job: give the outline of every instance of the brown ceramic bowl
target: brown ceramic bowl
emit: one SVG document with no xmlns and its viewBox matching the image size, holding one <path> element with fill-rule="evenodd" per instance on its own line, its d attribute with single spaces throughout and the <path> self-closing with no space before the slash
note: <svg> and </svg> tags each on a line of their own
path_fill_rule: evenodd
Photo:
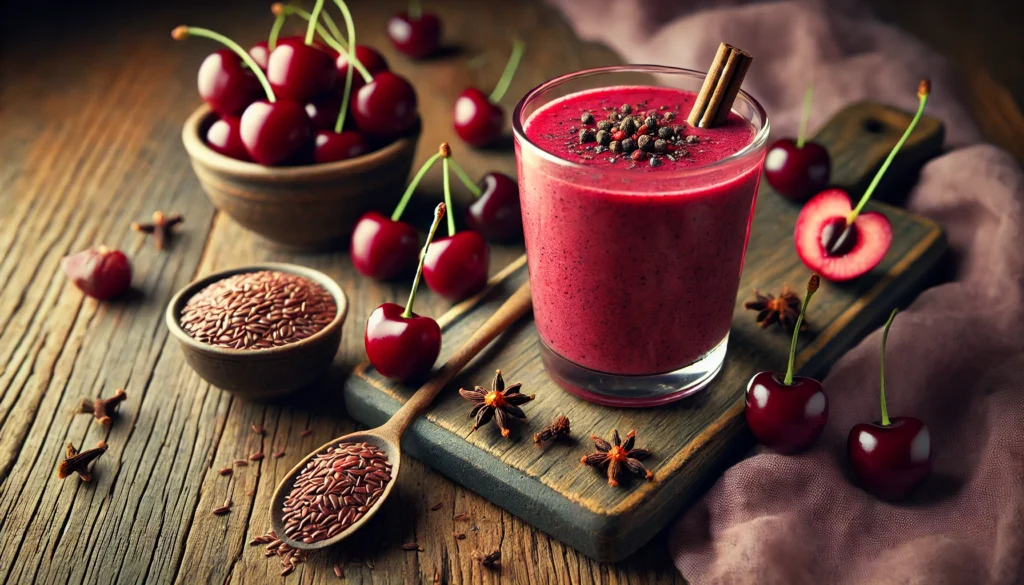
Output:
<svg viewBox="0 0 1024 585">
<path fill-rule="evenodd" d="M 237 160 L 215 152 L 206 145 L 202 137 L 216 117 L 205 103 L 191 115 L 184 125 L 182 139 L 203 189 L 217 209 L 226 213 L 241 225 L 278 245 L 308 251 L 333 249 L 345 246 L 358 219 L 367 211 L 374 210 L 389 214 L 400 198 L 413 161 L 420 130 L 419 125 L 413 135 L 401 138 L 378 150 L 357 158 L 333 163 L 286 167 L 272 167 Z"/>
<path fill-rule="evenodd" d="M 217 272 L 187 285 L 172 298 L 165 313 L 165 322 L 171 333 L 181 344 L 187 363 L 204 379 L 213 385 L 245 398 L 266 399 L 279 397 L 304 387 L 326 373 L 340 345 L 343 324 L 347 315 L 348 306 L 346 294 L 330 277 L 316 270 L 291 264 L 267 263 Z M 224 348 L 196 341 L 184 331 L 179 322 L 182 308 L 193 295 L 214 282 L 239 273 L 255 272 L 262 270 L 274 270 L 299 275 L 319 284 L 333 296 L 337 307 L 337 315 L 326 327 L 309 337 L 293 343 L 273 348 L 244 350 Z"/>
</svg>

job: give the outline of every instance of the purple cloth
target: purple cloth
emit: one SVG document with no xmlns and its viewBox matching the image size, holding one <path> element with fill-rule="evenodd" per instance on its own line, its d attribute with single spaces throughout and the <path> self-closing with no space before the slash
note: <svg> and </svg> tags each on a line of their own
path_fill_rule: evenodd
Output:
<svg viewBox="0 0 1024 585">
<path fill-rule="evenodd" d="M 946 122 L 948 146 L 959 147 L 927 164 L 907 203 L 910 210 L 934 219 L 946 229 L 957 263 L 956 281 L 926 290 L 895 322 L 889 336 L 887 385 L 890 414 L 920 417 L 930 426 L 935 456 L 933 473 L 921 491 L 900 505 L 879 501 L 850 484 L 845 454 L 847 433 L 853 424 L 878 419 L 880 331 L 876 331 L 836 363 L 824 383 L 832 414 L 822 437 L 812 451 L 793 457 L 760 451 L 729 469 L 703 499 L 688 510 L 671 532 L 670 547 L 677 567 L 692 584 L 898 583 L 1010 584 L 1024 582 L 1024 238 L 1021 233 L 1024 174 L 1007 152 L 979 143 L 979 133 L 959 99 L 956 80 L 943 60 L 906 33 L 878 21 L 855 2 L 686 2 L 670 0 L 553 0 L 583 38 L 606 43 L 631 62 L 666 64 L 705 71 L 720 41 L 733 43 L 755 56 L 743 87 L 765 105 L 777 136 L 796 134 L 803 90 L 809 81 L 816 85 L 811 129 L 845 105 L 864 98 L 915 110 L 917 80 L 930 76 L 934 85 L 927 113 Z"/>
</svg>

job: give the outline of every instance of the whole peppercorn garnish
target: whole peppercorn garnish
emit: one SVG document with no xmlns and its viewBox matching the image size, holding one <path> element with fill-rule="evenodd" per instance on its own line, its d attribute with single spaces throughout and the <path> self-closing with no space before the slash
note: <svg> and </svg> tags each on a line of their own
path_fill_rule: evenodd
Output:
<svg viewBox="0 0 1024 585">
<path fill-rule="evenodd" d="M 605 131 L 611 131 L 613 124 L 607 120 L 603 120 L 597 123 L 597 129 Z"/>
<path fill-rule="evenodd" d="M 673 121 L 676 117 L 676 116 L 675 112 L 671 111 L 666 111 L 663 117 L 665 121 L 669 122 Z"/>
<path fill-rule="evenodd" d="M 658 127 L 658 118 L 654 114 L 650 114 L 644 121 L 644 126 L 646 126 L 649 132 L 655 131 Z"/>
<path fill-rule="evenodd" d="M 695 144 L 700 142 L 700 138 L 698 136 L 694 135 L 689 135 L 685 137 L 685 142 L 689 144 Z"/>
<path fill-rule="evenodd" d="M 628 136 L 633 135 L 637 129 L 637 125 L 632 117 L 628 117 L 623 119 L 619 126 L 619 130 L 623 132 Z"/>
<path fill-rule="evenodd" d="M 623 152 L 628 153 L 632 153 L 636 148 L 636 142 L 631 138 L 626 138 L 621 141 L 621 145 Z"/>
<path fill-rule="evenodd" d="M 652 156 L 649 161 L 650 166 L 653 167 L 658 167 L 662 165 L 663 164 L 661 158 L 656 156 Z"/>
<path fill-rule="evenodd" d="M 637 149 L 631 154 L 631 158 L 635 161 L 639 161 L 644 159 L 645 155 L 644 151 Z"/>
<path fill-rule="evenodd" d="M 681 157 L 685 157 L 690 155 L 688 154 L 690 154 L 688 150 L 684 148 L 680 148 L 675 151 L 676 152 L 676 156 Z"/>
<path fill-rule="evenodd" d="M 617 122 L 621 120 L 622 116 L 618 111 L 614 111 L 614 110 L 609 112 L 608 116 L 608 120 L 613 122 Z"/>
<path fill-rule="evenodd" d="M 584 112 L 581 117 L 581 122 L 584 124 L 591 124 L 595 121 L 593 115 L 589 112 Z"/>
<path fill-rule="evenodd" d="M 579 131 L 579 141 L 581 144 L 595 141 L 595 133 L 590 129 L 586 128 Z"/>
<path fill-rule="evenodd" d="M 666 126 L 658 127 L 658 137 L 662 139 L 671 139 L 674 134 L 671 128 Z"/>
<path fill-rule="evenodd" d="M 645 135 L 649 133 L 646 125 L 640 125 L 637 130 L 636 133 L 638 136 L 643 135 Z"/>
<path fill-rule="evenodd" d="M 644 449 L 634 448 L 635 438 L 635 430 L 631 430 L 627 435 L 624 442 L 620 440 L 617 430 L 613 430 L 611 444 L 593 434 L 591 438 L 598 452 L 581 457 L 581 464 L 599 468 L 606 468 L 609 486 L 616 487 L 627 473 L 640 478 L 651 480 L 655 477 L 652 472 L 646 469 L 640 461 L 651 456 L 651 451 Z"/>
<path fill-rule="evenodd" d="M 683 136 L 684 132 L 685 131 L 683 126 L 679 125 L 672 126 L 673 134 L 681 138 Z"/>
<path fill-rule="evenodd" d="M 620 141 L 611 141 L 609 144 L 610 151 L 617 154 L 622 152 L 622 147 Z"/>
<path fill-rule="evenodd" d="M 604 130 L 599 130 L 595 135 L 597 143 L 603 146 L 607 146 L 611 141 L 611 134 Z"/>
<path fill-rule="evenodd" d="M 632 113 L 633 109 L 631 105 L 629 104 L 623 104 L 620 108 L 621 113 L 627 115 Z"/>
<path fill-rule="evenodd" d="M 646 152 L 650 151 L 653 147 L 651 137 L 645 134 L 641 134 L 637 139 L 637 147 L 642 151 Z"/>
<path fill-rule="evenodd" d="M 474 390 L 459 389 L 459 393 L 462 397 L 475 403 L 469 416 L 477 418 L 472 428 L 474 430 L 485 424 L 493 417 L 500 429 L 503 437 L 508 437 L 510 433 L 508 425 L 509 416 L 526 420 L 526 415 L 519 406 L 534 399 L 535 395 L 520 394 L 521 384 L 515 383 L 506 387 L 500 370 L 497 370 L 493 380 L 491 391 L 477 385 Z"/>
<path fill-rule="evenodd" d="M 662 153 L 667 150 L 668 144 L 665 140 L 661 139 L 654 140 L 654 150 L 657 152 Z"/>
</svg>

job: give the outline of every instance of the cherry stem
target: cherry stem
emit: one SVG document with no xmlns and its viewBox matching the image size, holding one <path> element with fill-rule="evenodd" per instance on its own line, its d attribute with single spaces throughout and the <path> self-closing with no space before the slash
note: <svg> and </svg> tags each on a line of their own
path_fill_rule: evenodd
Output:
<svg viewBox="0 0 1024 585">
<path fill-rule="evenodd" d="M 511 55 L 497 84 L 488 99 L 493 103 L 500 101 L 507 91 L 525 50 L 525 45 L 522 40 L 517 39 L 514 43 Z"/>
<path fill-rule="evenodd" d="M 930 92 L 930 82 L 926 80 L 921 80 L 918 90 L 919 105 L 916 113 L 903 135 L 894 147 L 878 171 L 856 207 L 847 217 L 847 229 L 849 229 L 870 198 L 882 177 L 891 164 L 898 152 L 910 136 L 923 114 Z"/>
<path fill-rule="evenodd" d="M 881 415 L 881 424 L 888 427 L 891 423 L 888 415 L 885 394 L 885 358 L 887 339 L 890 327 L 899 310 L 894 308 L 888 320 L 885 325 L 881 345 L 881 360 L 880 393 Z"/>
<path fill-rule="evenodd" d="M 304 42 L 307 45 L 311 45 L 313 42 L 319 20 L 319 17 L 323 9 L 324 0 L 316 0 L 313 11 L 308 23 Z"/>
<path fill-rule="evenodd" d="M 407 14 L 410 20 L 419 20 L 422 15 L 422 8 L 421 4 L 419 0 L 409 0 L 408 6 L 408 10 Z"/>
<path fill-rule="evenodd" d="M 796 322 L 791 342 L 787 371 L 785 376 L 784 383 L 786 386 L 792 385 L 795 367 L 795 358 L 798 339 L 800 331 L 808 305 L 812 297 L 817 290 L 820 284 L 820 277 L 816 274 L 812 274 L 807 287 L 807 293 Z"/>
<path fill-rule="evenodd" d="M 800 124 L 797 138 L 796 147 L 799 149 L 803 148 L 805 142 L 811 107 L 813 96 L 813 85 L 808 85 L 805 92 L 804 100 Z"/>
<path fill-rule="evenodd" d="M 265 75 L 255 61 L 242 47 L 232 40 L 220 34 L 208 29 L 197 27 L 191 27 L 182 25 L 172 30 L 172 37 L 176 40 L 183 40 L 190 36 L 196 36 L 219 42 L 227 47 L 240 57 L 258 79 L 264 90 L 270 103 L 275 103 L 277 99 Z"/>
<path fill-rule="evenodd" d="M 349 65 L 346 69 L 346 75 L 345 86 L 338 116 L 336 122 L 334 132 L 340 134 L 343 130 L 345 119 L 349 105 L 351 94 L 354 67 L 355 59 L 356 35 L 354 25 L 350 16 L 346 11 L 343 15 L 345 19 L 351 51 L 348 52 Z"/>
<path fill-rule="evenodd" d="M 479 198 L 482 194 L 482 190 L 473 182 L 463 168 L 452 158 L 450 161 L 450 166 L 451 168 L 462 182 L 475 198 Z"/>
<path fill-rule="evenodd" d="M 327 45 L 340 53 L 347 53 L 347 44 L 330 15 L 325 11 L 320 14 L 320 18 L 328 25 L 329 32 L 318 22 L 315 26 L 316 31 Z M 271 10 L 279 19 L 275 22 L 276 32 L 272 29 L 273 46 L 269 41 L 268 46 L 271 50 L 275 47 L 280 29 L 279 21 L 283 24 L 284 17 L 295 15 L 308 22 L 312 22 L 312 15 L 303 9 L 290 5 L 276 3 L 272 5 Z"/>
<path fill-rule="evenodd" d="M 401 317 L 407 319 L 412 318 L 414 302 L 418 287 L 422 276 L 423 268 L 428 249 L 439 225 L 441 218 L 446 212 L 446 204 L 440 203 L 435 209 L 434 219 L 429 230 L 425 244 L 420 255 L 417 269 L 407 303 Z"/>
<path fill-rule="evenodd" d="M 442 153 L 438 152 L 431 156 L 418 171 L 408 186 L 399 203 L 396 207 L 391 217 L 391 221 L 399 221 L 413 193 L 425 175 L 438 159 L 442 158 Z"/>
<path fill-rule="evenodd" d="M 452 210 L 449 171 L 450 166 L 448 157 L 444 157 L 442 161 L 444 174 L 443 175 L 443 186 L 445 203 L 448 207 L 447 220 L 448 232 L 449 236 L 454 236 L 456 232 L 454 217 Z"/>
<path fill-rule="evenodd" d="M 268 52 L 272 52 L 276 48 L 279 36 L 287 17 L 287 12 L 284 11 L 280 12 L 275 12 L 275 20 L 268 37 Z"/>
<path fill-rule="evenodd" d="M 355 66 L 359 71 L 363 79 L 366 83 L 370 83 L 373 79 L 369 72 L 357 58 L 356 55 L 355 29 L 353 19 L 348 7 L 344 0 L 334 0 L 342 14 L 345 21 L 349 41 L 350 49 L 347 53 L 348 60 L 350 66 Z"/>
</svg>

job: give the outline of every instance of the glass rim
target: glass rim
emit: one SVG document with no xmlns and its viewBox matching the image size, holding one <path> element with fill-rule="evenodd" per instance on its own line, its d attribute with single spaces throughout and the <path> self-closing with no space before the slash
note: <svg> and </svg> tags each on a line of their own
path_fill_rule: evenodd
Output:
<svg viewBox="0 0 1024 585">
<path fill-rule="evenodd" d="M 542 93 L 569 81 L 580 78 L 612 73 L 624 73 L 631 72 L 680 75 L 703 79 L 707 73 L 694 70 L 663 65 L 643 64 L 616 65 L 587 69 L 561 75 L 544 82 L 527 92 L 516 105 L 512 115 L 513 134 L 518 143 L 530 146 L 533 152 L 547 161 L 560 166 L 582 171 L 593 171 L 595 167 L 565 159 L 542 148 L 527 137 L 522 118 L 523 110 L 530 101 Z M 763 123 L 747 146 L 713 163 L 696 168 L 681 169 L 658 173 L 659 178 L 694 176 L 714 171 L 752 154 L 765 146 L 770 132 L 770 123 L 766 112 L 759 102 L 750 94 L 741 88 L 737 95 L 737 99 L 742 99 L 749 103 Z M 607 175 L 636 177 L 628 168 L 601 168 L 600 173 Z"/>
</svg>

